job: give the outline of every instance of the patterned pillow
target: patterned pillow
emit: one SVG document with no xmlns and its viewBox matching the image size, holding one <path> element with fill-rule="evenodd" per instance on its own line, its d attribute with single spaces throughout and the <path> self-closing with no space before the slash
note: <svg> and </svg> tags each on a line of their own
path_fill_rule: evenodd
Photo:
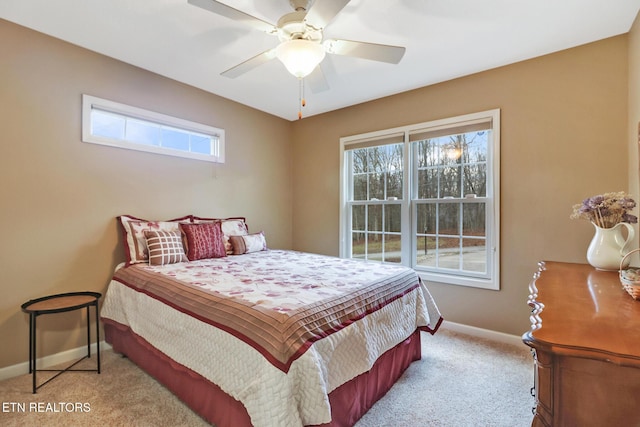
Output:
<svg viewBox="0 0 640 427">
<path fill-rule="evenodd" d="M 220 221 L 208 222 L 194 224 L 180 223 L 179 226 L 186 240 L 186 252 L 187 258 L 191 261 L 200 259 L 225 257 L 226 253 L 223 241 L 223 236 Z"/>
<path fill-rule="evenodd" d="M 191 215 L 166 221 L 155 221 L 142 219 L 127 215 L 122 215 L 117 217 L 123 231 L 123 237 L 126 260 L 126 265 L 137 263 L 148 262 L 148 251 L 145 234 L 144 236 L 145 231 L 179 231 L 178 224 L 181 222 L 189 222 L 191 219 Z"/>
<path fill-rule="evenodd" d="M 177 231 L 145 231 L 144 233 L 148 249 L 149 264 L 154 265 L 161 265 L 170 264 L 188 261 L 184 251 L 181 232 Z"/>
<path fill-rule="evenodd" d="M 266 240 L 263 232 L 262 231 L 258 233 L 244 235 L 240 236 L 229 236 L 230 242 L 233 248 L 233 254 L 237 255 L 249 253 L 266 250 L 267 249 Z"/>
<path fill-rule="evenodd" d="M 221 223 L 224 239 L 225 250 L 228 255 L 235 253 L 229 239 L 230 236 L 239 236 L 248 234 L 248 227 L 244 217 L 235 217 L 222 219 L 210 218 L 205 218 L 194 216 L 192 218 L 193 223 L 199 223 L 220 221 Z"/>
</svg>

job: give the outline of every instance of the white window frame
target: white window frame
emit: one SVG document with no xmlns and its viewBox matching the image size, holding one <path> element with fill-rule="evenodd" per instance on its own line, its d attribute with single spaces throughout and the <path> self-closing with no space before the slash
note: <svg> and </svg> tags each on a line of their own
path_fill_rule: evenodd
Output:
<svg viewBox="0 0 640 427">
<path fill-rule="evenodd" d="M 82 141 L 84 142 L 158 154 L 224 164 L 225 156 L 225 131 L 219 128 L 123 104 L 89 95 L 83 93 L 82 100 Z M 187 134 L 192 134 L 204 136 L 211 138 L 211 147 L 210 154 L 200 153 L 160 146 L 137 143 L 129 140 L 112 138 L 96 135 L 92 131 L 92 110 L 101 111 L 123 117 L 125 120 L 130 119 L 143 122 L 149 125 L 172 130 Z"/>
<path fill-rule="evenodd" d="M 404 171 L 402 206 L 402 264 L 414 268 L 423 280 L 434 282 L 494 290 L 500 290 L 500 109 L 494 109 L 481 112 L 406 126 L 340 138 L 340 257 L 351 257 L 351 218 L 349 206 L 353 201 L 346 200 L 350 195 L 351 187 L 349 165 L 347 161 L 347 151 L 356 145 L 366 145 L 368 141 L 382 140 L 393 135 L 404 134 Z M 486 226 L 487 270 L 485 275 L 470 276 L 458 271 L 448 273 L 446 270 L 428 271 L 416 265 L 416 207 L 418 202 L 413 202 L 415 174 L 413 170 L 413 152 L 409 136 L 415 132 L 453 128 L 480 121 L 490 121 L 492 139 L 488 141 L 487 184 L 486 205 Z"/>
</svg>

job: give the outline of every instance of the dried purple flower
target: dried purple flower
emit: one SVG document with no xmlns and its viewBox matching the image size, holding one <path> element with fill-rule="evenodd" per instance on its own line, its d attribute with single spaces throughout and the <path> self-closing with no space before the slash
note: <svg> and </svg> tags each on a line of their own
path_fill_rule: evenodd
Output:
<svg viewBox="0 0 640 427">
<path fill-rule="evenodd" d="M 586 219 L 592 222 L 596 225 L 602 228 L 611 228 L 621 222 L 634 223 L 638 223 L 638 218 L 628 212 L 636 207 L 636 203 L 629 195 L 622 192 L 612 192 L 594 196 L 583 200 L 581 204 L 577 204 L 573 206 L 573 212 L 570 217 L 573 219 Z"/>
</svg>

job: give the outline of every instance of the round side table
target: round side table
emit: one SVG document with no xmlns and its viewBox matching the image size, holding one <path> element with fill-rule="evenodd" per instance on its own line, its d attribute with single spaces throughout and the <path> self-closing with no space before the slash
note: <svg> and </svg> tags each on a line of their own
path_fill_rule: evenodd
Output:
<svg viewBox="0 0 640 427">
<path fill-rule="evenodd" d="M 71 371 L 94 372 L 100 373 L 100 356 L 98 306 L 98 301 L 102 294 L 97 292 L 83 291 L 85 292 L 74 292 L 52 295 L 47 296 L 29 301 L 21 305 L 22 311 L 29 314 L 29 373 L 32 373 L 32 385 L 34 395 L 39 387 L 41 387 L 63 373 Z M 87 355 L 76 361 L 65 369 L 36 369 L 36 321 L 38 316 L 48 314 L 78 310 L 86 307 L 87 327 Z M 91 357 L 90 306 L 95 308 L 96 333 L 97 355 L 97 365 L 96 369 L 70 369 L 83 360 Z M 56 372 L 58 373 L 41 384 L 37 386 L 36 377 L 36 371 L 45 371 Z"/>
</svg>

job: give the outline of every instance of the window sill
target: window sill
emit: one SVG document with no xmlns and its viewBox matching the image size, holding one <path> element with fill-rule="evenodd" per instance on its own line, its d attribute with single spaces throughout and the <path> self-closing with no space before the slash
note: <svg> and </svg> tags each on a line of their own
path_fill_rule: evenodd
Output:
<svg viewBox="0 0 640 427">
<path fill-rule="evenodd" d="M 499 291 L 500 287 L 499 281 L 495 279 L 484 279 L 469 277 L 456 276 L 444 274 L 433 273 L 421 271 L 417 271 L 417 273 L 421 279 L 427 283 L 438 283 L 446 285 L 451 285 L 471 287 L 483 289 Z"/>
</svg>

